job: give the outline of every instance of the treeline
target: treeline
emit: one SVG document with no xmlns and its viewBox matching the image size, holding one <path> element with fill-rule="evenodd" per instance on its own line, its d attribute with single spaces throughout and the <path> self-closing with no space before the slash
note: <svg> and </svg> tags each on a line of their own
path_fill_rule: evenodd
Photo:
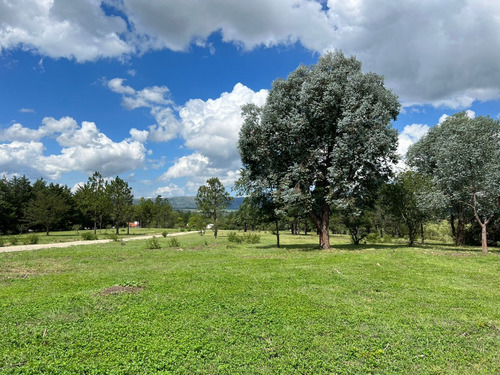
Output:
<svg viewBox="0 0 500 375">
<path fill-rule="evenodd" d="M 127 227 L 129 222 L 139 221 L 142 227 L 168 228 L 177 226 L 182 227 L 186 225 L 189 218 L 173 209 L 166 198 L 159 196 L 154 199 L 141 198 L 138 203 L 134 205 L 132 190 L 125 181 L 118 177 L 110 180 L 106 180 L 96 171 L 83 186 L 73 193 L 69 187 L 65 185 L 50 183 L 41 178 L 32 183 L 26 176 L 19 177 L 15 176 L 9 179 L 4 176 L 0 181 L 0 234 L 10 234 L 23 233 L 29 231 L 44 232 L 48 235 L 50 231 L 69 230 L 92 228 L 95 232 L 99 229 L 114 227 L 118 235 L 120 227 Z"/>
</svg>

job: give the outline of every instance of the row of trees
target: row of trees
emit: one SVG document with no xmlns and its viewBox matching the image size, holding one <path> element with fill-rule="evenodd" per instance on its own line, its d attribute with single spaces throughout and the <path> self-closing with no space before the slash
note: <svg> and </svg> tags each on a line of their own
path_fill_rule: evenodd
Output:
<svg viewBox="0 0 500 375">
<path fill-rule="evenodd" d="M 67 230 L 77 228 L 93 228 L 95 233 L 100 228 L 111 226 L 119 233 L 119 228 L 132 221 L 139 221 L 143 227 L 173 227 L 178 224 L 178 220 L 184 223 L 184 217 L 173 210 L 167 199 L 160 196 L 153 200 L 142 198 L 134 205 L 132 190 L 127 183 L 119 177 L 109 180 L 104 179 L 99 172 L 95 172 L 88 180 L 73 193 L 67 186 L 53 183 L 48 184 L 44 179 L 38 179 L 32 184 L 30 180 L 24 176 L 20 177 L 15 176 L 9 179 L 4 176 L 0 181 L 0 234 L 21 233 L 29 230 L 44 231 L 48 235 L 51 230 Z"/>
<path fill-rule="evenodd" d="M 466 113 L 458 113 L 436 126 L 421 140 L 409 150 L 406 161 L 410 169 L 395 176 L 394 167 L 397 161 L 397 134 L 390 121 L 396 119 L 400 106 L 396 95 L 384 87 L 383 77 L 372 73 L 363 73 L 360 62 L 353 57 L 346 57 L 340 52 L 323 55 L 316 66 L 309 67 L 301 66 L 285 79 L 276 79 L 263 108 L 250 104 L 242 108 L 243 121 L 238 146 L 243 165 L 240 179 L 236 185 L 240 193 L 247 196 L 254 205 L 279 227 L 278 221 L 285 216 L 308 217 L 318 231 L 320 248 L 330 248 L 329 233 L 332 212 L 341 217 L 356 243 L 361 238 L 360 229 L 368 213 L 378 206 L 378 212 L 395 218 L 407 226 L 410 245 L 414 243 L 417 234 L 428 220 L 448 219 L 458 245 L 464 245 L 466 226 L 472 216 L 481 228 L 483 251 L 487 251 L 487 229 L 500 212 L 500 122 L 487 117 L 469 118 Z"/>
</svg>

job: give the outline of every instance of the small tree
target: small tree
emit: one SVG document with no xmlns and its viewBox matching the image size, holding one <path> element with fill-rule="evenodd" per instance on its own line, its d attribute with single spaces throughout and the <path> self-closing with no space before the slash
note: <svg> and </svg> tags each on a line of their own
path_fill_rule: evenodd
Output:
<svg viewBox="0 0 500 375">
<path fill-rule="evenodd" d="M 421 194 L 425 194 L 427 187 L 427 180 L 421 175 L 412 171 L 407 171 L 398 175 L 396 179 L 391 183 L 384 185 L 380 194 L 380 204 L 391 214 L 403 221 L 408 230 L 409 242 L 409 246 L 414 245 L 416 237 L 420 231 L 423 239 L 422 226 L 428 216 L 427 211 L 422 207 L 426 205 L 420 203 Z"/>
<path fill-rule="evenodd" d="M 66 197 L 70 195 L 68 187 L 51 184 L 46 187 L 44 182 L 39 187 L 34 199 L 29 202 L 25 210 L 25 218 L 29 225 L 41 225 L 44 227 L 47 237 L 49 232 L 55 225 L 64 220 L 70 208 L 68 203 Z"/>
<path fill-rule="evenodd" d="M 87 183 L 80 187 L 75 194 L 75 198 L 77 205 L 85 216 L 87 216 L 92 220 L 93 224 L 94 234 L 96 234 L 97 228 L 97 223 L 100 223 L 101 228 L 103 218 L 109 208 L 109 201 L 106 193 L 107 183 L 99 172 L 96 171 L 88 180 Z"/>
<path fill-rule="evenodd" d="M 199 187 L 195 200 L 199 211 L 207 217 L 213 218 L 214 237 L 217 238 L 218 232 L 217 221 L 221 211 L 229 206 L 232 200 L 229 194 L 225 189 L 225 188 L 218 178 L 211 178 L 207 180 L 206 184 Z"/>
<path fill-rule="evenodd" d="M 111 181 L 107 187 L 106 192 L 109 198 L 111 205 L 111 212 L 110 210 L 111 217 L 115 224 L 116 232 L 117 236 L 119 233 L 119 228 L 121 223 L 125 221 L 128 217 L 129 211 L 133 203 L 133 198 L 132 189 L 127 185 L 129 184 L 117 176 L 114 180 Z"/>
</svg>

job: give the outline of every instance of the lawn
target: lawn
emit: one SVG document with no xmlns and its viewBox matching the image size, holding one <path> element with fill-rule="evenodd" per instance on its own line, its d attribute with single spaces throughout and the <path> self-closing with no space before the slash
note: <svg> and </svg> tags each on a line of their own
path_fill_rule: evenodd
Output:
<svg viewBox="0 0 500 375">
<path fill-rule="evenodd" d="M 228 241 L 227 231 L 219 239 L 195 234 L 178 237 L 179 247 L 173 247 L 171 238 L 160 238 L 161 250 L 146 250 L 146 240 L 33 251 L 0 254 L 0 374 L 54 373 L 125 374 L 174 373 L 230 374 L 325 373 L 356 374 L 374 373 L 417 374 L 500 374 L 500 289 L 497 282 L 500 271 L 500 254 L 494 251 L 483 256 L 478 248 L 461 249 L 438 244 L 409 248 L 402 244 L 352 246 L 346 237 L 334 236 L 332 250 L 316 250 L 317 237 L 282 235 L 282 249 L 276 249 L 272 235 L 261 233 L 261 243 L 239 244 Z"/>
<path fill-rule="evenodd" d="M 49 232 L 48 237 L 45 232 L 33 233 L 27 233 L 15 235 L 4 235 L 0 236 L 0 247 L 5 246 L 25 245 L 32 244 L 31 240 L 34 236 L 39 244 L 55 243 L 68 242 L 82 240 L 82 235 L 85 233 L 93 233 L 93 230 L 75 230 L 71 231 L 59 231 Z M 129 234 L 127 234 L 127 228 L 120 228 L 119 233 L 119 238 L 124 238 L 145 235 L 157 235 L 159 236 L 165 231 L 169 233 L 179 232 L 179 229 L 170 228 L 166 229 L 162 228 L 129 228 Z M 116 231 L 115 229 L 98 229 L 96 234 L 98 239 L 106 239 L 113 238 Z"/>
</svg>

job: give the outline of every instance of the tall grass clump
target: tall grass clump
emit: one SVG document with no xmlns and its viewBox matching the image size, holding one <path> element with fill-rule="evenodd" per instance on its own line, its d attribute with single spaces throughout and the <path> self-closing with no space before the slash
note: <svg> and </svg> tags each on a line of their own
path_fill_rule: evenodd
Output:
<svg viewBox="0 0 500 375">
<path fill-rule="evenodd" d="M 157 249 L 161 249 L 161 246 L 158 239 L 159 238 L 153 237 L 146 241 L 146 249 L 151 249 L 149 250 Z"/>
<path fill-rule="evenodd" d="M 84 232 L 81 234 L 81 238 L 86 241 L 92 240 L 96 240 L 98 239 L 97 235 L 92 232 Z"/>
</svg>

